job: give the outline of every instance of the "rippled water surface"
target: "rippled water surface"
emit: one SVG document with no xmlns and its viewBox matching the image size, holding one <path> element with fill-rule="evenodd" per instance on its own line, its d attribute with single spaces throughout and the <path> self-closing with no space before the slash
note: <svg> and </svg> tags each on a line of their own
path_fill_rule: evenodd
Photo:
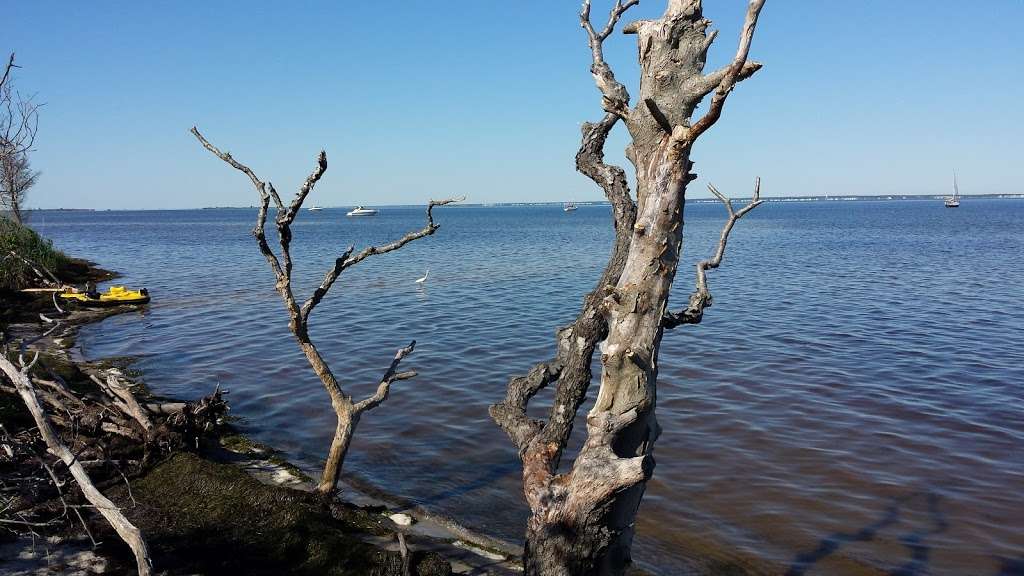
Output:
<svg viewBox="0 0 1024 576">
<path fill-rule="evenodd" d="M 959 210 L 944 209 L 939 201 L 768 203 L 738 225 L 723 268 L 710 276 L 715 302 L 701 325 L 667 333 L 661 353 L 658 417 L 665 430 L 656 448 L 657 468 L 641 510 L 635 560 L 657 574 L 682 574 L 700 564 L 738 564 L 771 574 L 1024 574 L 1024 201 L 967 199 Z M 397 348 L 416 338 L 419 346 L 407 362 L 422 375 L 396 385 L 388 402 L 362 419 L 346 466 L 350 474 L 476 527 L 510 539 L 520 538 L 526 516 L 515 451 L 487 415 L 486 406 L 502 397 L 506 380 L 552 354 L 554 329 L 571 320 L 604 264 L 612 236 L 608 207 L 583 207 L 569 215 L 554 207 L 466 208 L 438 209 L 439 233 L 396 253 L 375 257 L 346 273 L 312 317 L 312 335 L 346 386 L 358 396 L 369 394 Z M 335 421 L 326 396 L 291 337 L 271 276 L 250 235 L 255 209 L 154 212 L 35 213 L 32 223 L 64 250 L 123 273 L 126 284 L 148 286 L 155 301 L 143 312 L 114 317 L 84 330 L 80 341 L 87 356 L 135 355 L 149 385 L 161 394 L 193 398 L 223 383 L 247 431 L 314 472 L 326 451 Z M 295 227 L 296 280 L 306 295 L 346 245 L 384 242 L 424 223 L 420 208 L 385 208 L 377 218 L 347 219 L 340 208 L 302 214 Z M 724 213 L 720 205 L 688 205 L 685 262 L 708 255 Z M 674 301 L 682 304 L 693 282 L 690 264 L 680 271 Z M 413 283 L 429 267 L 430 277 L 424 288 Z"/>
</svg>

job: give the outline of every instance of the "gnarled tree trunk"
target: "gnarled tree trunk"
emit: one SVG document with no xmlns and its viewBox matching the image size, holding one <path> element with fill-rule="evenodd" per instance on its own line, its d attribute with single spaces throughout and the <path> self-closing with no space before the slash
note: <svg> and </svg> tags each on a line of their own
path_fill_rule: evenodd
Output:
<svg viewBox="0 0 1024 576">
<path fill-rule="evenodd" d="M 718 120 L 725 100 L 736 83 L 757 71 L 761 66 L 746 59 L 763 0 L 751 0 L 735 60 L 728 66 L 705 76 L 703 72 L 707 50 L 715 35 L 705 33 L 709 22 L 702 17 L 700 0 L 670 0 L 661 19 L 630 23 L 624 30 L 638 36 L 641 72 L 639 104 L 630 108 L 628 93 L 603 59 L 602 45 L 622 16 L 638 0 L 616 1 L 605 27 L 599 32 L 591 25 L 589 0 L 584 1 L 581 18 L 593 55 L 592 71 L 607 115 L 599 124 L 585 124 L 576 167 L 602 187 L 614 207 L 616 239 L 612 255 L 596 290 L 586 298 L 578 320 L 558 333 L 558 354 L 553 362 L 540 364 L 524 377 L 512 378 L 504 401 L 492 407 L 491 414 L 518 446 L 524 467 L 524 490 L 531 512 L 526 534 L 525 571 L 530 575 L 622 574 L 629 564 L 634 521 L 646 482 L 654 468 L 653 447 L 660 432 L 655 415 L 658 352 L 664 329 L 699 322 L 711 299 L 704 272 L 719 265 L 728 235 L 735 221 L 759 203 L 756 193 L 753 203 L 738 212 L 718 191 L 730 214 L 715 256 L 697 265 L 697 287 L 686 309 L 675 314 L 668 311 L 669 294 L 680 260 L 686 185 L 694 178 L 689 157 L 694 140 Z M 587 440 L 568 473 L 556 473 L 577 412 L 591 382 L 590 365 L 596 346 L 604 339 L 600 390 L 587 418 Z M 608 132 L 621 119 L 632 137 L 626 152 L 635 169 L 637 188 L 635 205 L 621 168 L 604 164 L 603 148 Z M 527 417 L 526 405 L 539 389 L 556 382 L 555 400 L 546 422 Z M 690 118 L 703 97 L 714 93 L 707 113 L 693 124 Z"/>
</svg>

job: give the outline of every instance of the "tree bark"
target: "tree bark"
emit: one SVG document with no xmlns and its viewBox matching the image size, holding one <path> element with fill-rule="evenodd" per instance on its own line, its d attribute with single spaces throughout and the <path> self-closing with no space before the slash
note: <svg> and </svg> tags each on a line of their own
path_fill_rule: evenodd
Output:
<svg viewBox="0 0 1024 576">
<path fill-rule="evenodd" d="M 725 199 L 730 216 L 714 259 L 698 264 L 698 287 L 686 311 L 674 315 L 668 311 L 669 294 L 678 268 L 681 251 L 686 185 L 695 178 L 689 154 L 696 139 L 719 119 L 725 101 L 735 84 L 756 72 L 761 65 L 747 60 L 752 36 L 764 0 L 751 0 L 736 56 L 730 65 L 709 74 L 703 73 L 707 50 L 716 35 L 706 33 L 709 22 L 702 17 L 700 0 L 670 0 L 661 19 L 629 23 L 623 31 L 638 35 L 641 74 L 639 104 L 630 108 L 628 92 L 604 60 L 602 46 L 622 16 L 637 0 L 616 0 L 605 26 L 598 32 L 590 22 L 590 0 L 584 0 L 581 19 L 593 55 L 592 71 L 606 116 L 599 125 L 586 124 L 576 167 L 602 187 L 615 208 L 616 240 L 611 257 L 596 291 L 588 296 L 576 322 L 559 332 L 557 357 L 553 362 L 539 364 L 526 376 L 511 379 L 505 400 L 491 408 L 491 415 L 517 445 L 523 464 L 524 492 L 532 513 L 527 526 L 524 566 L 527 575 L 562 576 L 586 574 L 621 575 L 631 562 L 630 551 L 638 506 L 654 466 L 653 448 L 660 431 L 655 414 L 659 347 L 666 328 L 699 322 L 703 310 L 711 301 L 703 273 L 719 264 L 733 222 L 759 202 L 736 213 Z M 603 338 L 600 390 L 587 418 L 587 439 L 569 472 L 557 474 L 558 464 L 568 440 L 571 424 L 591 383 L 589 365 L 596 346 Z M 625 154 L 635 168 L 637 188 L 634 206 L 622 169 L 604 163 L 603 148 L 609 129 L 621 119 L 632 137 Z M 526 417 L 527 403 L 540 389 L 555 382 L 555 401 L 545 422 Z M 690 120 L 702 98 L 714 92 L 707 113 L 695 122 Z"/>
<path fill-rule="evenodd" d="M 343 464 L 349 448 L 354 430 L 358 422 L 359 414 L 353 414 L 346 406 L 340 410 L 336 409 L 337 418 L 336 429 L 331 443 L 321 479 L 316 490 L 321 494 L 330 494 L 337 488 Z"/>
</svg>

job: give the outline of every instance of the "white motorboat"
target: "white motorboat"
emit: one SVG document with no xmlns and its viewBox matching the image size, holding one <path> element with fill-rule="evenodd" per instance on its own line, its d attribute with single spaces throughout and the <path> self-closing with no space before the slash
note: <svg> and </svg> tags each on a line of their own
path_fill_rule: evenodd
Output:
<svg viewBox="0 0 1024 576">
<path fill-rule="evenodd" d="M 319 206 L 313 206 L 307 209 L 310 211 L 319 211 L 323 210 L 323 207 Z"/>
<path fill-rule="evenodd" d="M 569 202 L 564 204 L 563 209 L 565 212 L 570 212 L 574 211 L 578 208 L 576 204 L 572 202 Z"/>
<path fill-rule="evenodd" d="M 373 216 L 377 215 L 378 211 L 374 209 L 365 208 L 361 206 L 357 206 L 352 210 L 345 215 L 350 217 L 363 216 Z"/>
</svg>

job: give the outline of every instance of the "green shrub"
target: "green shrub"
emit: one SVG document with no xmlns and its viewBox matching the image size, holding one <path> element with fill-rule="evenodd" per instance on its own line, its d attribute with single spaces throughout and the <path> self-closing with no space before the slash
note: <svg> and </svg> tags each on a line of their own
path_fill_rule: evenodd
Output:
<svg viewBox="0 0 1024 576">
<path fill-rule="evenodd" d="M 11 250 L 56 274 L 69 263 L 68 257 L 52 246 L 52 241 L 45 239 L 34 231 L 7 218 L 0 217 L 0 290 L 19 290 L 23 288 L 41 286 L 41 282 L 29 266 L 19 259 L 10 256 Z"/>
</svg>

